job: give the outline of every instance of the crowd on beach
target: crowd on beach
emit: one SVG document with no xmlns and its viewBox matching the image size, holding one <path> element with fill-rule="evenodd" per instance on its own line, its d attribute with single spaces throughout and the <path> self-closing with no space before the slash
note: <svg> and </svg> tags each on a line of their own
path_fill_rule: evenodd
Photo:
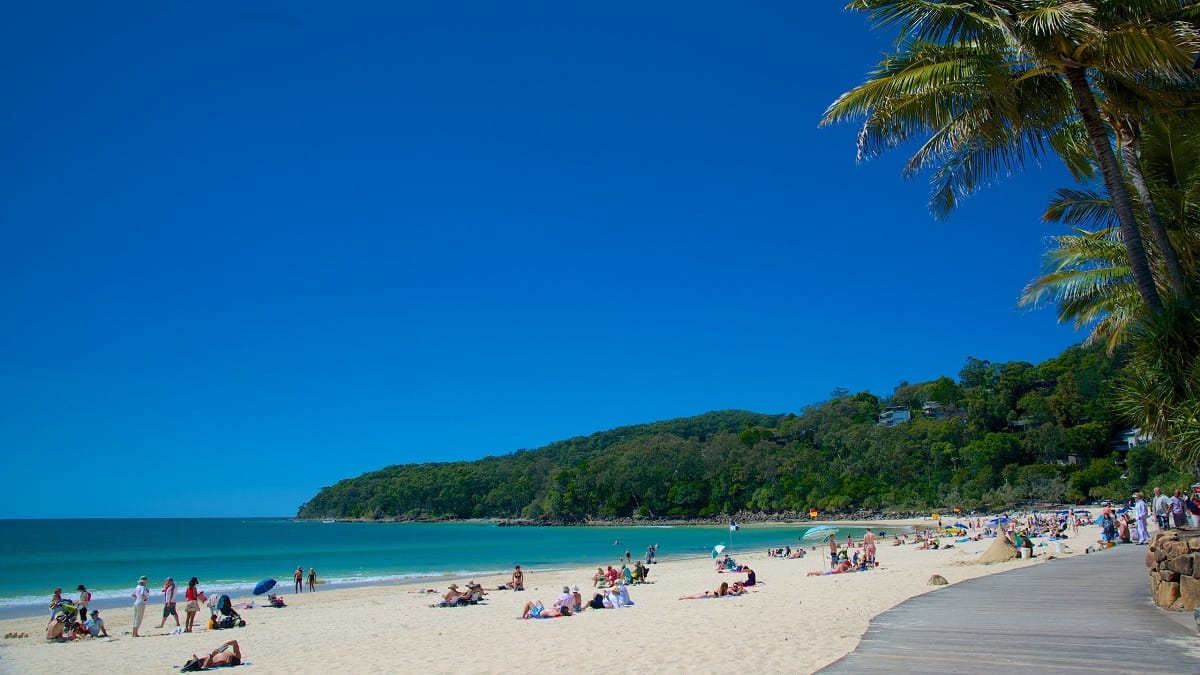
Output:
<svg viewBox="0 0 1200 675">
<path fill-rule="evenodd" d="M 912 527 L 889 536 L 867 529 L 858 542 L 848 533 L 842 540 L 831 534 L 823 544 L 828 546 L 828 565 L 801 574 L 816 577 L 867 572 L 878 567 L 880 541 L 924 551 L 951 548 L 957 543 L 1002 537 L 1032 558 L 1036 539 L 1052 541 L 1078 538 L 1081 526 L 1099 525 L 1101 544 L 1144 543 L 1149 520 L 1163 529 L 1189 523 L 1189 513 L 1200 513 L 1200 506 L 1180 491 L 1169 497 L 1157 489 L 1150 500 L 1138 492 L 1129 508 L 1104 507 L 1094 520 L 1090 510 L 1074 510 L 1003 514 L 990 520 L 968 519 L 963 527 Z M 633 560 L 629 550 L 617 562 L 596 566 L 590 590 L 586 593 L 568 577 L 555 598 L 521 600 L 512 607 L 521 619 L 545 619 L 574 616 L 591 610 L 633 608 L 638 584 L 650 583 L 657 548 L 650 546 L 644 560 Z M 208 598 L 194 576 L 189 580 L 186 590 L 177 590 L 173 578 L 165 578 L 161 590 L 151 590 L 147 578 L 142 576 L 132 591 L 133 627 L 125 633 L 141 638 L 144 613 L 154 594 L 162 598 L 160 629 L 173 621 L 178 632 L 193 632 L 196 614 Z M 46 637 L 55 641 L 110 636 L 110 628 L 91 605 L 91 593 L 80 583 L 77 597 L 65 598 L 61 589 L 55 589 Z M 529 586 L 528 571 L 516 564 L 506 582 L 485 586 L 474 581 L 450 583 L 434 607 L 462 607 L 495 601 L 497 591 L 523 592 Z M 676 596 L 682 601 L 738 597 L 762 587 L 756 571 L 749 565 L 714 553 L 713 571 L 720 575 L 739 574 L 737 579 L 716 579 L 715 588 Z M 230 640 L 206 655 L 192 657 L 192 669 L 204 669 L 242 662 L 241 646 Z M 815 552 L 807 547 L 790 545 L 766 550 L 768 558 L 797 559 Z M 315 591 L 315 571 L 296 567 L 294 592 Z M 186 605 L 183 618 L 176 608 L 176 596 L 182 594 Z M 1182 518 L 1175 519 L 1177 510 L 1182 510 Z"/>
<path fill-rule="evenodd" d="M 54 641 L 65 641 L 81 638 L 109 637 L 107 627 L 98 610 L 87 611 L 93 594 L 81 583 L 77 588 L 79 595 L 75 601 L 63 597 L 61 588 L 55 588 L 49 603 L 50 616 L 46 629 L 46 639 Z M 161 629 L 166 625 L 168 618 L 173 619 L 179 632 L 192 632 L 201 604 L 208 600 L 206 594 L 199 589 L 198 577 L 191 577 L 184 593 L 185 603 L 185 618 L 182 623 L 177 608 L 177 585 L 172 577 L 166 577 L 161 591 L 163 602 L 161 621 L 156 628 Z M 140 637 L 146 609 L 152 594 L 148 586 L 148 577 L 143 575 L 130 593 L 133 614 L 130 634 L 134 637 Z"/>
</svg>

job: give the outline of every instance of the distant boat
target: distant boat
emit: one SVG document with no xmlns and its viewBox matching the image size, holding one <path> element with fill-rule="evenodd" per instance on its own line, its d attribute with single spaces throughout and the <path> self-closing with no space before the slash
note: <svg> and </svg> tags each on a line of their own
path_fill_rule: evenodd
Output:
<svg viewBox="0 0 1200 675">
<path fill-rule="evenodd" d="M 320 521 L 323 523 L 333 523 L 336 521 L 333 519 L 324 519 Z"/>
</svg>

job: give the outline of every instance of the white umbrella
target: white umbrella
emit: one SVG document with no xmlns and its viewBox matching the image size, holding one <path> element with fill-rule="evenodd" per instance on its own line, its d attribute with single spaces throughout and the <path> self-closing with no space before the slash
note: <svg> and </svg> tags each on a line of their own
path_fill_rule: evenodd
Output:
<svg viewBox="0 0 1200 675">
<path fill-rule="evenodd" d="M 813 527 L 806 531 L 800 538 L 802 540 L 826 540 L 831 538 L 838 532 L 838 528 L 830 525 L 822 525 Z"/>
<path fill-rule="evenodd" d="M 712 557 L 715 558 L 723 553 L 726 548 L 726 546 L 722 544 L 719 544 L 715 546 L 714 545 Z"/>
<path fill-rule="evenodd" d="M 810 528 L 801 536 L 801 540 L 823 540 L 837 533 L 839 528 L 827 525 L 823 525 Z"/>
</svg>

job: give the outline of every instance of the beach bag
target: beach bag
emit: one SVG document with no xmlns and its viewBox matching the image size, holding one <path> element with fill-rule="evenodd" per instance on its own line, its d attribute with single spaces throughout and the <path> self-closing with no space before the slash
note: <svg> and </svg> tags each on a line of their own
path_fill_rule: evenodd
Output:
<svg viewBox="0 0 1200 675">
<path fill-rule="evenodd" d="M 241 627 L 245 626 L 245 621 L 233 616 L 225 616 L 217 621 L 216 629 L 228 629 L 236 627 Z"/>
</svg>

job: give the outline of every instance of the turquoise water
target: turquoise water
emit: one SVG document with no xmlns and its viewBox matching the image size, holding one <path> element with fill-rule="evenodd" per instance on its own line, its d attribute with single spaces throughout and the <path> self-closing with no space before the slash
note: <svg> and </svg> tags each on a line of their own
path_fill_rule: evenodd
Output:
<svg viewBox="0 0 1200 675">
<path fill-rule="evenodd" d="M 81 582 L 93 592 L 98 607 L 124 606 L 140 574 L 148 576 L 157 601 L 164 577 L 173 576 L 182 590 L 190 576 L 197 576 L 208 593 L 248 594 L 255 581 L 268 577 L 278 579 L 283 590 L 290 593 L 292 573 L 297 566 L 316 569 L 319 577 L 332 586 L 419 579 L 425 577 L 506 575 L 516 563 L 533 572 L 567 566 L 612 564 L 629 549 L 635 558 L 644 556 L 648 545 L 657 544 L 659 558 L 708 554 L 717 543 L 727 545 L 732 555 L 801 543 L 797 540 L 810 526 L 744 526 L 731 536 L 728 527 L 499 527 L 489 523 L 327 523 L 269 519 L 136 519 L 0 520 L 0 616 L 41 614 L 54 588 L 61 586 L 70 598 Z M 838 537 L 861 536 L 859 528 L 841 528 Z"/>
</svg>

